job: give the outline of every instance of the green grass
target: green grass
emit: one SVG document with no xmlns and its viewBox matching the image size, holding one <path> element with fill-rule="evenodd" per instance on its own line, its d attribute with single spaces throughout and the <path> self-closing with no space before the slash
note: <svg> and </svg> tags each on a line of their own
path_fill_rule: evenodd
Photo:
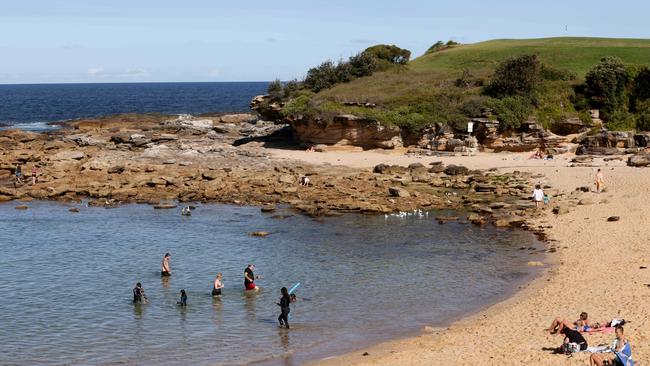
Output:
<svg viewBox="0 0 650 366">
<path fill-rule="evenodd" d="M 583 82 L 586 72 L 605 56 L 617 56 L 630 65 L 650 65 L 650 40 L 633 39 L 586 38 L 565 37 L 559 38 L 509 40 L 496 40 L 457 46 L 441 51 L 420 56 L 405 66 L 400 66 L 324 90 L 310 97 L 309 107 L 316 113 L 331 116 L 337 113 L 348 113 L 353 112 L 364 117 L 375 118 L 384 123 L 413 127 L 450 118 L 456 120 L 457 112 L 464 102 L 481 94 L 481 86 L 465 88 L 454 86 L 455 80 L 461 76 L 464 70 L 468 70 L 479 86 L 481 82 L 487 83 L 498 63 L 508 58 L 525 54 L 536 54 L 542 63 L 575 73 L 578 79 L 568 82 L 559 82 L 548 86 L 541 97 L 542 103 L 534 115 L 546 126 L 559 119 L 579 115 L 570 104 L 569 99 L 573 92 L 571 85 Z M 373 110 L 345 107 L 342 102 L 370 102 L 379 105 Z"/>
<path fill-rule="evenodd" d="M 414 71 L 438 70 L 452 72 L 459 72 L 466 68 L 477 72 L 493 70 L 498 62 L 507 58 L 524 54 L 537 54 L 542 61 L 555 67 L 572 71 L 583 78 L 587 71 L 604 56 L 618 56 L 626 63 L 633 64 L 650 65 L 650 40 L 638 39 L 583 38 L 571 37 L 561 38 L 526 39 L 518 40 L 495 40 L 459 46 L 436 53 L 422 56 L 412 61 L 410 67 Z"/>
</svg>

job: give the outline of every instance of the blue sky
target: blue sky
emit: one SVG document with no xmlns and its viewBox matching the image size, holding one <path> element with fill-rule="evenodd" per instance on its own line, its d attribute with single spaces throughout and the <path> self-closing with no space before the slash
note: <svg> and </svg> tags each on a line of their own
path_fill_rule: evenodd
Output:
<svg viewBox="0 0 650 366">
<path fill-rule="evenodd" d="M 417 57 L 436 41 L 452 39 L 466 43 L 498 38 L 531 38 L 569 35 L 638 38 L 650 38 L 650 27 L 646 20 L 650 5 L 642 1 L 578 1 L 474 0 L 436 1 L 330 0 L 318 2 L 307 0 L 243 1 L 199 0 L 0 0 L 0 83 L 183 81 L 249 81 L 300 78 L 308 68 L 328 59 L 345 58 L 375 43 L 389 43 L 410 49 Z"/>
</svg>

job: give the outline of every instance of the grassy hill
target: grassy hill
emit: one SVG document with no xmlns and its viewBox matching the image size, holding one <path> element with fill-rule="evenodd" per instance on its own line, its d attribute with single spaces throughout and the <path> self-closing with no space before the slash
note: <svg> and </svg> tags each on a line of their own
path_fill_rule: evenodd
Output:
<svg viewBox="0 0 650 366">
<path fill-rule="evenodd" d="M 431 123 L 463 124 L 477 109 L 470 104 L 489 104 L 493 102 L 482 94 L 482 86 L 489 82 L 491 76 L 499 63 L 509 58 L 526 54 L 536 54 L 542 63 L 556 69 L 571 72 L 576 76 L 572 80 L 546 83 L 538 95 L 533 114 L 543 123 L 548 125 L 558 120 L 578 116 L 587 120 L 587 113 L 584 107 L 576 108 L 574 87 L 584 82 L 585 74 L 605 56 L 618 56 L 626 65 L 641 66 L 650 66 L 650 40 L 564 37 L 556 38 L 510 40 L 504 39 L 456 46 L 440 51 L 420 56 L 407 64 L 337 85 L 310 96 L 308 104 L 303 97 L 299 104 L 289 103 L 288 112 L 307 112 L 325 119 L 340 113 L 348 113 L 375 119 L 381 122 L 415 129 Z M 375 103 L 377 108 L 367 108 L 345 105 L 344 102 Z M 457 82 L 463 75 L 470 80 L 469 85 L 459 86 Z"/>
<path fill-rule="evenodd" d="M 529 39 L 515 40 L 511 39 L 495 40 L 459 46 L 435 53 L 422 56 L 412 61 L 410 66 L 414 70 L 419 71 L 442 70 L 449 72 L 459 72 L 466 68 L 473 70 L 493 70 L 498 62 L 507 58 L 524 54 L 537 54 L 542 61 L 555 67 L 575 72 L 579 77 L 583 77 L 589 69 L 605 56 L 618 56 L 626 63 L 635 64 L 650 65 L 650 40 L 636 39 L 590 38 L 567 37 L 557 38 Z"/>
</svg>

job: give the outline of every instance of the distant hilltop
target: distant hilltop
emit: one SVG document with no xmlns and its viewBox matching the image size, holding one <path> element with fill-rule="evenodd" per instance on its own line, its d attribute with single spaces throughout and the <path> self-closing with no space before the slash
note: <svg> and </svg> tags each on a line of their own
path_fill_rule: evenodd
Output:
<svg viewBox="0 0 650 366">
<path fill-rule="evenodd" d="M 411 145 L 442 150 L 454 150 L 457 146 L 441 146 L 436 140 L 436 135 L 463 141 L 468 137 L 474 137 L 470 122 L 486 125 L 505 137 L 515 132 L 548 131 L 561 135 L 605 129 L 619 131 L 650 131 L 650 40 L 562 37 L 561 38 L 492 40 L 473 44 L 462 44 L 452 41 L 434 43 L 425 54 L 412 60 L 410 51 L 394 45 L 376 45 L 340 62 L 326 61 L 308 71 L 304 79 L 283 83 L 277 81 L 269 84 L 269 95 L 255 99 L 253 108 L 265 117 L 290 123 L 298 140 L 305 143 L 343 143 L 368 147 L 393 147 Z M 535 132 L 535 143 L 527 143 L 525 148 L 545 147 L 544 137 Z M 556 148 L 559 140 L 554 137 L 552 143 Z"/>
</svg>

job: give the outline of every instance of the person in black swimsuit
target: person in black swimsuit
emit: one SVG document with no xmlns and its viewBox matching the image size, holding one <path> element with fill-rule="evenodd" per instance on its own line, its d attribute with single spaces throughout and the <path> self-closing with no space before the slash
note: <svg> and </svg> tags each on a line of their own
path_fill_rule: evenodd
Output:
<svg viewBox="0 0 650 366">
<path fill-rule="evenodd" d="M 187 307 L 187 295 L 185 290 L 181 288 L 180 293 L 181 297 L 179 302 L 177 302 L 177 305 L 185 307 L 186 305 Z"/>
<path fill-rule="evenodd" d="M 142 303 L 146 303 L 147 299 L 143 288 L 140 282 L 139 281 L 133 289 L 133 303 L 135 304 Z"/>
<path fill-rule="evenodd" d="M 213 284 L 212 296 L 220 296 L 222 292 L 222 288 L 224 287 L 223 283 L 221 282 L 222 278 L 222 273 L 218 272 Z"/>
<path fill-rule="evenodd" d="M 279 303 L 276 304 L 281 307 L 281 313 L 278 318 L 280 326 L 284 326 L 288 329 L 290 328 L 288 320 L 288 316 L 290 311 L 291 296 L 289 295 L 286 287 L 282 287 L 281 292 L 282 296 Z"/>
</svg>

